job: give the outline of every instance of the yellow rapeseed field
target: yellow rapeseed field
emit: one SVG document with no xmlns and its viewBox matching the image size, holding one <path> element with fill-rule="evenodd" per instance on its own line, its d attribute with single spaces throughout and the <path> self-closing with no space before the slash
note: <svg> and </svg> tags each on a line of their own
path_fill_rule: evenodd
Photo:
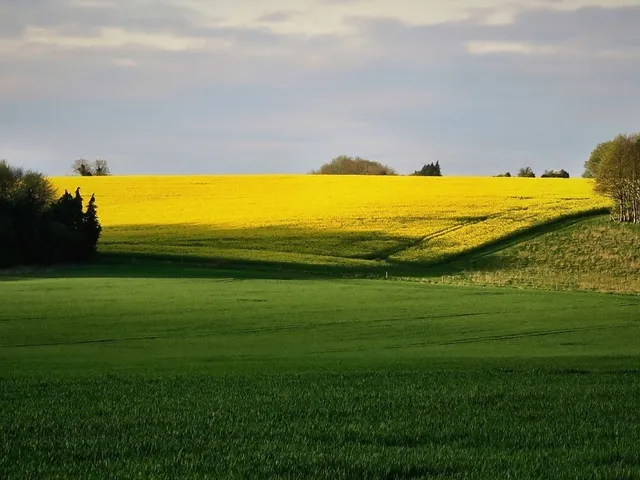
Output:
<svg viewBox="0 0 640 480">
<path fill-rule="evenodd" d="M 106 251 L 198 256 L 223 259 L 332 264 L 367 264 L 382 260 L 401 261 L 432 261 L 473 248 L 515 232 L 562 216 L 607 207 L 607 200 L 594 195 L 589 180 L 447 177 L 439 178 L 413 177 L 280 175 L 232 176 L 153 176 L 59 177 L 53 179 L 57 189 L 73 191 L 78 185 L 86 198 L 95 193 L 104 230 L 100 249 Z"/>
</svg>

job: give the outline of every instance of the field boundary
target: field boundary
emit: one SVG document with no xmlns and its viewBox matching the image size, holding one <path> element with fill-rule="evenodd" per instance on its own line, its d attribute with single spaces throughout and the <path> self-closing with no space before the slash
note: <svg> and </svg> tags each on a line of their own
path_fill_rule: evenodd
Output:
<svg viewBox="0 0 640 480">
<path fill-rule="evenodd" d="M 393 255 L 417 246 L 427 240 L 451 233 L 469 224 L 470 223 L 458 223 L 442 229 L 438 230 L 427 235 L 416 238 L 407 242 L 403 242 L 398 245 L 369 254 L 356 257 L 365 260 L 371 260 L 386 261 Z"/>
<path fill-rule="evenodd" d="M 610 213 L 610 208 L 600 208 L 587 211 L 564 215 L 560 217 L 531 226 L 524 229 L 518 230 L 492 241 L 443 258 L 432 262 L 419 263 L 423 268 L 427 268 L 445 266 L 449 264 L 469 258 L 478 258 L 495 253 L 522 242 L 539 237 L 547 233 L 561 229 L 570 227 L 583 221 Z M 410 265 L 414 262 L 395 262 L 399 265 Z M 418 265 L 417 261 L 414 265 Z"/>
</svg>

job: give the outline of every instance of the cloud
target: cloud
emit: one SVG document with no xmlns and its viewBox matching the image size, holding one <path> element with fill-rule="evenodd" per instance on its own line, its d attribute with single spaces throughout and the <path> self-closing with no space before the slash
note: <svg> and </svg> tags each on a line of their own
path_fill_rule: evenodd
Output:
<svg viewBox="0 0 640 480">
<path fill-rule="evenodd" d="M 370 156 L 410 172 L 433 157 L 441 160 L 448 173 L 487 173 L 520 167 L 524 162 L 543 168 L 565 168 L 577 172 L 594 143 L 640 123 L 640 101 L 635 94 L 640 71 L 639 7 L 629 1 L 565 0 L 487 0 L 480 9 L 476 1 L 443 2 L 368 0 L 335 3 L 324 0 L 281 0 L 269 3 L 247 0 L 241 3 L 192 0 L 152 2 L 141 0 L 0 0 L 0 154 L 52 173 L 65 173 L 70 160 L 80 155 L 107 157 L 117 172 L 155 172 L 308 171 L 337 153 Z"/>
<path fill-rule="evenodd" d="M 129 68 L 136 67 L 140 64 L 136 61 L 132 59 L 128 58 L 116 58 L 113 60 L 113 64 L 119 67 Z"/>
<path fill-rule="evenodd" d="M 260 23 L 278 23 L 288 21 L 292 19 L 292 17 L 296 16 L 299 12 L 295 11 L 277 11 L 273 12 L 265 13 L 259 16 L 256 21 Z"/>
<path fill-rule="evenodd" d="M 101 28 L 94 34 L 90 36 L 82 36 L 62 35 L 54 30 L 41 29 L 29 27 L 24 33 L 21 39 L 24 45 L 41 45 L 66 49 L 116 49 L 128 46 L 139 46 L 152 48 L 160 50 L 175 51 L 198 50 L 212 47 L 215 42 L 202 38 L 197 38 L 158 33 L 128 31 L 120 28 Z"/>
<path fill-rule="evenodd" d="M 467 48 L 468 52 L 475 55 L 492 54 L 514 54 L 537 55 L 556 55 L 560 52 L 560 48 L 550 45 L 542 45 L 533 43 L 521 42 L 487 41 L 472 41 L 467 43 Z"/>
</svg>

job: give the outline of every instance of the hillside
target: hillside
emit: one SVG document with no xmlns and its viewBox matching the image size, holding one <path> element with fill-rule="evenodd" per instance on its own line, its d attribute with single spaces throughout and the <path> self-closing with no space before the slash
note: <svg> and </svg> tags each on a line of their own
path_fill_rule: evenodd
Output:
<svg viewBox="0 0 640 480">
<path fill-rule="evenodd" d="M 96 193 L 100 218 L 104 227 L 100 248 L 102 252 L 202 258 L 238 262 L 273 262 L 286 264 L 372 267 L 394 264 L 425 264 L 439 261 L 549 221 L 606 207 L 607 200 L 593 195 L 590 181 L 580 179 L 562 180 L 491 178 L 451 178 L 271 175 L 263 176 L 64 177 L 53 179 L 59 190 L 74 190 L 78 185 L 85 195 Z"/>
<path fill-rule="evenodd" d="M 438 281 L 450 283 L 470 283 L 573 290 L 594 290 L 623 293 L 640 292 L 640 226 L 612 222 L 606 214 L 597 217 L 564 222 L 546 231 L 532 233 L 478 252 L 437 268 L 433 273 Z"/>
</svg>

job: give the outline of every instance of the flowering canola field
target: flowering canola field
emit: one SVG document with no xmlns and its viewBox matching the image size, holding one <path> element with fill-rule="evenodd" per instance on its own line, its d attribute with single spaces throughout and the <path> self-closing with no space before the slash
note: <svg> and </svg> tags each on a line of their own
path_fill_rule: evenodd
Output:
<svg viewBox="0 0 640 480">
<path fill-rule="evenodd" d="M 100 251 L 142 254 L 192 256 L 241 261 L 250 260 L 295 263 L 362 265 L 386 262 L 434 262 L 559 217 L 608 207 L 608 200 L 594 195 L 589 180 L 449 177 L 322 176 L 308 175 L 239 175 L 235 176 L 150 176 L 60 177 L 52 179 L 59 190 L 80 188 L 86 199 L 92 193 L 96 194 L 99 216 L 104 228 L 100 244 Z"/>
</svg>

